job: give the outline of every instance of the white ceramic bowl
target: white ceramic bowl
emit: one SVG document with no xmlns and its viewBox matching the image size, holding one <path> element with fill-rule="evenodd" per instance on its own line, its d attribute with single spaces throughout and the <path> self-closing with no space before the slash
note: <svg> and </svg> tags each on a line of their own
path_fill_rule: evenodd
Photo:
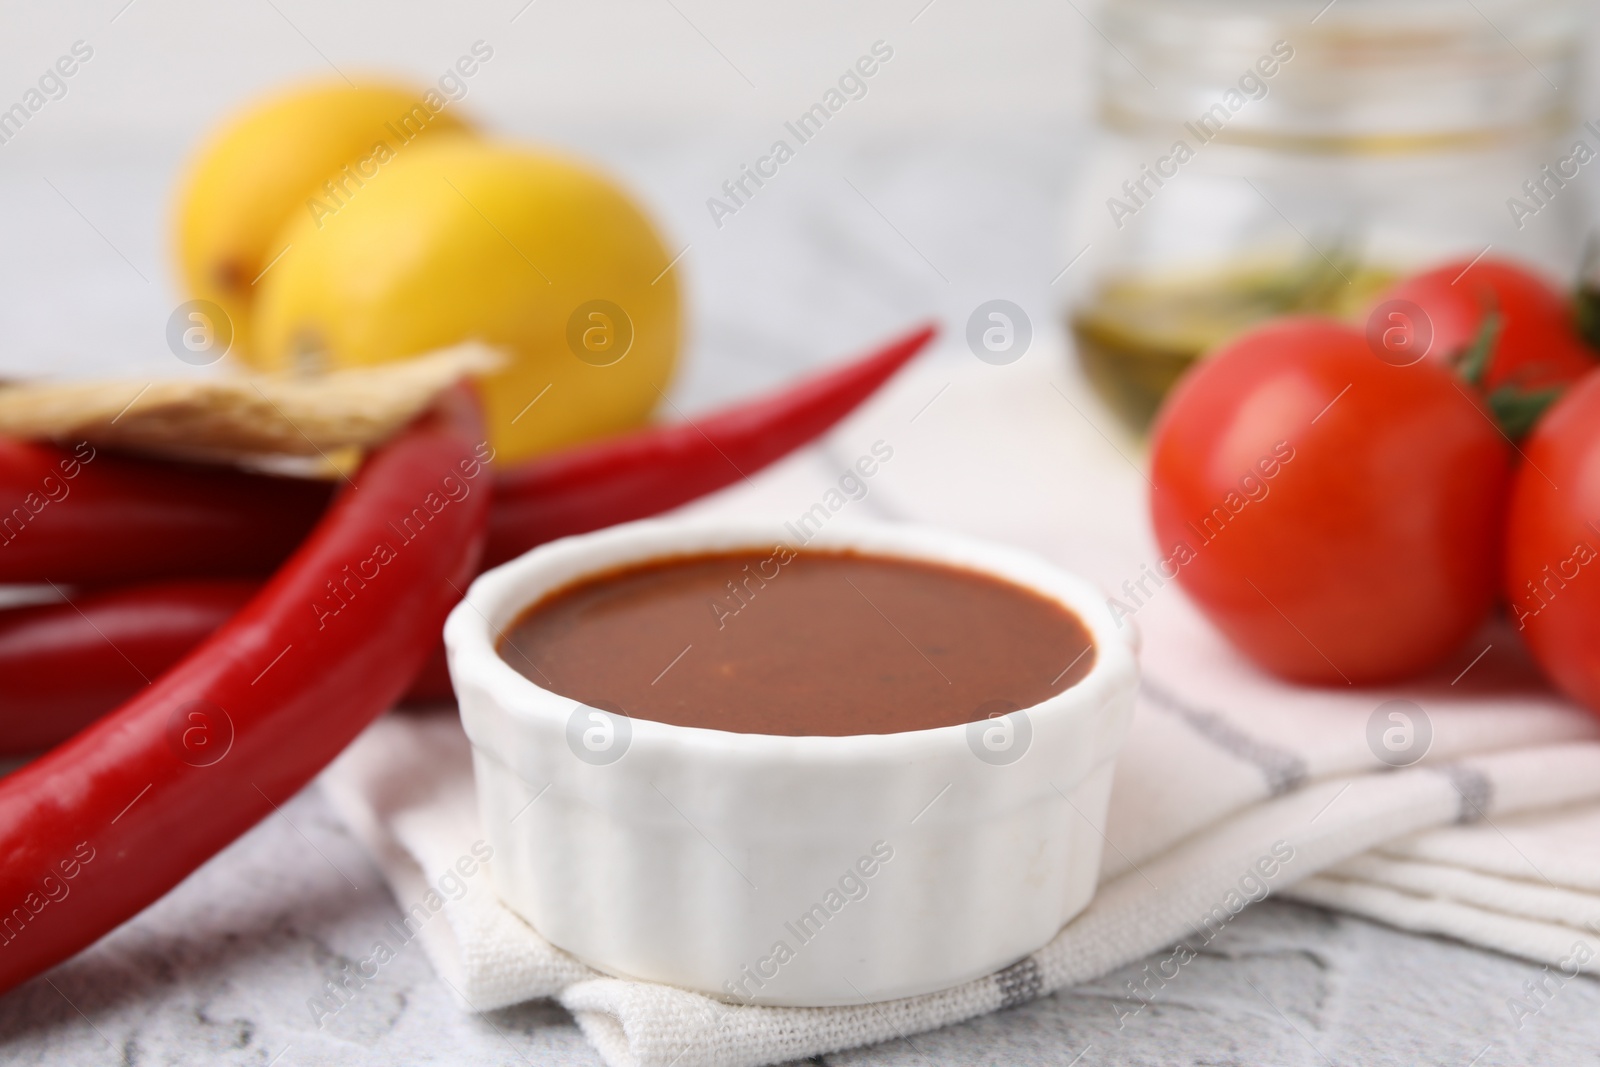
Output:
<svg viewBox="0 0 1600 1067">
<path fill-rule="evenodd" d="M 547 544 L 478 578 L 445 627 L 450 670 L 473 751 L 481 817 L 496 854 L 491 876 L 501 898 L 548 940 L 605 973 L 677 985 L 734 1001 L 815 1006 L 886 1000 L 936 990 L 995 971 L 1040 947 L 1088 902 L 1096 885 L 1113 764 L 1132 712 L 1137 672 L 1134 652 L 1093 586 L 1031 554 L 922 526 L 832 523 L 805 545 L 952 564 L 1004 578 L 1061 602 L 1086 623 L 1097 657 L 1089 674 L 1064 692 L 1002 720 L 900 733 L 836 737 L 745 734 L 664 724 L 597 711 L 537 686 L 507 664 L 496 651 L 497 640 L 529 604 L 586 576 L 657 557 L 771 547 L 786 539 L 779 524 L 668 520 L 635 523 Z"/>
</svg>

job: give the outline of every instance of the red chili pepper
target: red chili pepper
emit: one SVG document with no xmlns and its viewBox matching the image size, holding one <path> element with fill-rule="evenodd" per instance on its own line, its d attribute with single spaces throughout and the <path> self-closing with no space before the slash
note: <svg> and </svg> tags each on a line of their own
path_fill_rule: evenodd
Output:
<svg viewBox="0 0 1600 1067">
<path fill-rule="evenodd" d="M 373 454 L 302 545 L 254 599 L 217 633 L 125 705 L 62 746 L 0 781 L 0 992 L 63 960 L 145 907 L 296 792 L 402 693 L 437 642 L 444 618 L 476 570 L 491 496 L 476 404 L 457 389 L 433 412 Z"/>
<path fill-rule="evenodd" d="M 0 755 L 26 755 L 53 747 L 128 699 L 227 622 L 259 590 L 261 582 L 247 579 L 191 579 L 129 586 L 74 595 L 70 602 L 42 604 L 0 611 Z"/>
<path fill-rule="evenodd" d="M 128 699 L 227 623 L 260 589 L 261 583 L 248 579 L 195 579 L 141 584 L 76 595 L 69 601 L 0 610 L 0 757 L 31 755 L 57 746 Z M 443 645 L 438 644 L 399 703 L 428 704 L 454 701 Z"/>
<path fill-rule="evenodd" d="M 441 641 L 436 647 L 413 681 L 412 685 L 400 702 L 404 704 L 421 705 L 455 702 L 455 696 L 449 675 L 445 649 Z"/>
<path fill-rule="evenodd" d="M 249 474 L 235 470 L 96 453 L 87 443 L 73 451 L 42 444 L 0 439 L 0 583 L 105 583 L 183 576 L 264 575 L 292 551 L 322 512 L 333 487 L 327 483 Z M 692 422 L 654 427 L 536 459 L 500 476 L 486 563 L 494 565 L 548 540 L 658 513 L 740 480 L 817 437 L 857 407 L 936 334 L 930 324 L 862 358 L 764 397 L 740 403 Z"/>
<path fill-rule="evenodd" d="M 739 480 L 819 436 L 856 407 L 929 342 L 936 329 L 928 325 L 856 361 L 822 373 L 778 393 L 737 404 L 694 422 L 653 428 L 536 459 L 498 477 L 486 562 L 492 565 L 554 538 L 653 515 Z M 0 753 L 34 752 L 65 739 L 142 685 L 113 645 L 120 645 L 96 612 L 96 603 L 79 600 L 77 606 L 114 640 L 92 641 L 67 618 L 36 635 L 30 632 L 43 622 L 36 616 L 9 621 L 0 612 Z M 168 658 L 152 658 L 157 670 L 176 660 L 220 624 L 222 605 L 213 595 L 178 611 L 179 588 L 169 587 L 144 593 L 132 590 L 105 605 L 135 627 L 137 598 L 152 596 L 152 610 L 140 638 Z M 13 710 L 5 689 L 8 679 L 29 677 L 20 659 L 7 660 L 6 636 L 35 655 L 71 656 L 80 667 L 39 680 L 19 681 L 17 707 L 42 708 L 35 718 Z M 419 704 L 453 699 L 441 645 L 419 672 L 405 699 Z M 92 679 L 124 677 L 121 691 L 89 685 Z M 72 709 L 45 710 L 40 703 L 54 699 Z M 60 616 L 72 609 L 54 608 Z"/>
<path fill-rule="evenodd" d="M 821 373 L 769 396 L 742 403 L 695 421 L 650 428 L 532 460 L 496 476 L 496 498 L 485 555 L 485 565 L 494 566 L 546 541 L 656 514 L 738 481 L 812 440 L 853 410 L 933 338 L 937 328 L 930 324 L 858 360 Z"/>
<path fill-rule="evenodd" d="M 125 587 L 61 603 L 0 610 L 0 757 L 28 756 L 55 747 L 127 700 L 225 624 L 261 587 L 248 579 L 177 581 Z M 447 703 L 455 700 L 442 644 L 438 644 L 418 672 L 399 704 Z"/>
<path fill-rule="evenodd" d="M 326 506 L 333 487 L 325 482 L 258 475 L 220 467 L 110 455 L 83 443 L 71 448 L 0 438 L 0 583 L 86 583 L 141 580 L 169 576 L 264 575 L 270 572 L 304 538 Z"/>
</svg>

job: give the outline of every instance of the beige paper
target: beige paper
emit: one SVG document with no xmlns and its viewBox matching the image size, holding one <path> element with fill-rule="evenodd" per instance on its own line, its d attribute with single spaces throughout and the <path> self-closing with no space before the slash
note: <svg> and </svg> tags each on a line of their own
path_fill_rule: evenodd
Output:
<svg viewBox="0 0 1600 1067">
<path fill-rule="evenodd" d="M 0 388 L 0 435 L 77 442 L 185 459 L 274 465 L 274 456 L 311 459 L 307 472 L 331 472 L 345 465 L 351 454 L 383 442 L 417 416 L 442 391 L 465 377 L 498 367 L 501 357 L 484 345 L 469 343 L 399 362 L 339 370 L 317 376 L 245 376 L 208 379 L 135 379 L 15 384 Z"/>
</svg>

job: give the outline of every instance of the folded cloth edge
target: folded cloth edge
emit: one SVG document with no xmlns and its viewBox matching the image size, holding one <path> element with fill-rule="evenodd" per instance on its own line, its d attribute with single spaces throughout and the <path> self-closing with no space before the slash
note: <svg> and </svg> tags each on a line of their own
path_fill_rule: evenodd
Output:
<svg viewBox="0 0 1600 1067">
<path fill-rule="evenodd" d="M 1523 753 L 1323 782 L 1256 806 L 1144 866 L 1103 885 L 1092 904 L 1045 947 L 999 972 L 940 993 L 898 1001 L 826 1009 L 727 1004 L 692 992 L 606 978 L 577 983 L 558 996 L 612 1067 L 755 1067 L 908 1036 L 1024 1002 L 1094 978 L 1149 953 L 1188 939 L 1210 940 L 1195 917 L 1225 911 L 1229 920 L 1250 901 L 1239 884 L 1280 841 L 1305 862 L 1291 873 L 1285 861 L 1283 889 L 1396 836 L 1458 821 L 1469 806 L 1457 782 L 1480 774 L 1492 782 L 1499 772 L 1526 767 Z M 1318 819 L 1337 801 L 1347 809 L 1320 829 Z M 1162 899 L 1158 878 L 1184 889 Z M 1574 782 L 1573 795 L 1588 795 Z M 1158 900 L 1154 915 L 1146 905 Z"/>
</svg>

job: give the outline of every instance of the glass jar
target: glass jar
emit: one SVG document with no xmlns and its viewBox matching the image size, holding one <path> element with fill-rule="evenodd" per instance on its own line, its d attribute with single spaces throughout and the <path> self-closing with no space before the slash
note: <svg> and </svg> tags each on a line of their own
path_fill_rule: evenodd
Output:
<svg viewBox="0 0 1600 1067">
<path fill-rule="evenodd" d="M 1211 346 L 1266 316 L 1312 310 L 1356 319 L 1397 274 L 1450 257 L 1503 256 L 1534 263 L 1565 279 L 1575 273 L 1587 213 L 1580 170 L 1600 170 L 1600 125 L 1573 130 L 1583 5 L 1569 0 L 1110 0 L 1099 23 L 1107 39 L 1099 68 L 1101 138 L 1068 214 L 1067 318 L 1084 370 L 1099 393 L 1131 426 L 1144 427 L 1173 381 Z"/>
</svg>

